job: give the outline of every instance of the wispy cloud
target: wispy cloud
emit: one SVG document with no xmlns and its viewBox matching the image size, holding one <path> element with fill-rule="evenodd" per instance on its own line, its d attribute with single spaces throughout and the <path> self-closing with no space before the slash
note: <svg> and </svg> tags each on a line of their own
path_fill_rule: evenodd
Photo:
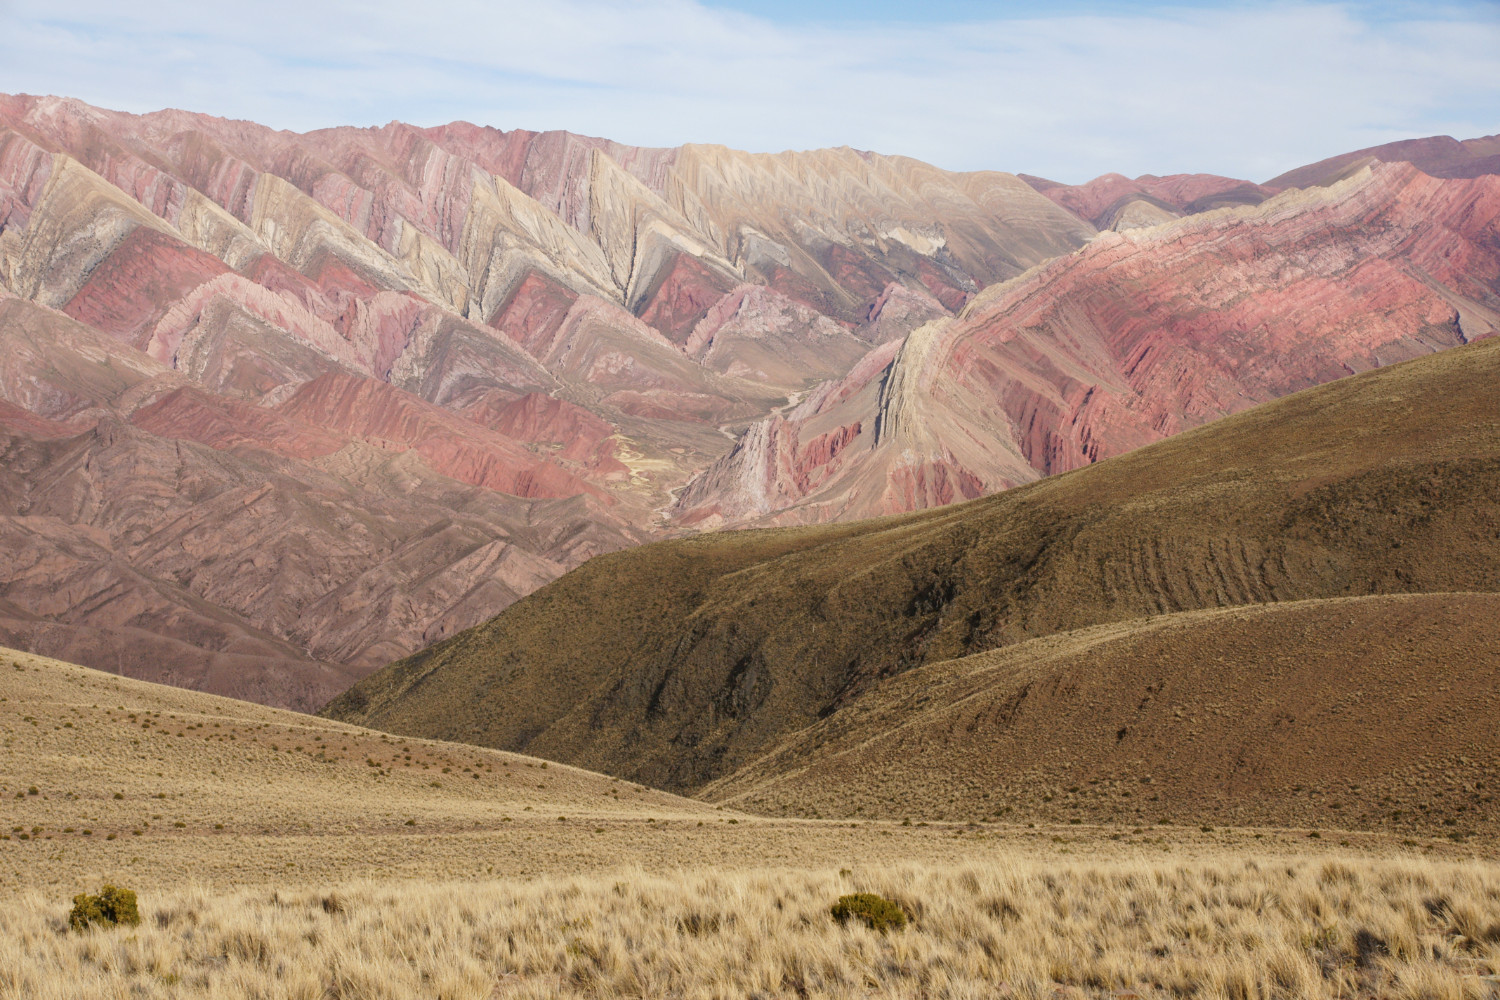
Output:
<svg viewBox="0 0 1500 1000">
<path fill-rule="evenodd" d="M 0 2 L 0 90 L 63 94 L 126 110 L 184 107 L 296 129 L 400 120 L 435 123 L 461 118 L 505 128 L 566 128 L 641 144 L 717 142 L 760 151 L 844 144 L 912 155 L 952 168 L 1023 170 L 1075 181 L 1112 169 L 1128 173 L 1200 170 L 1261 178 L 1324 155 L 1403 137 L 1439 133 L 1471 135 L 1500 130 L 1500 18 L 1489 2 L 1437 11 L 1416 6 L 1301 3 L 1220 9 L 1149 7 L 1136 12 L 1011 18 L 956 23 L 780 22 L 686 0 L 451 1 L 441 8 L 386 0 L 271 0 L 255 5 L 160 0 L 149 4 Z"/>
</svg>

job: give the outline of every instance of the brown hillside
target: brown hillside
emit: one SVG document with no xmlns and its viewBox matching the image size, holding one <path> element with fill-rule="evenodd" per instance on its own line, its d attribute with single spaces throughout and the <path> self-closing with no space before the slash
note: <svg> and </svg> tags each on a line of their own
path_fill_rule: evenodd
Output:
<svg viewBox="0 0 1500 1000">
<path fill-rule="evenodd" d="M 521 750 L 679 790 L 694 790 L 753 761 L 783 738 L 852 702 L 882 677 L 1081 627 L 1204 608 L 1374 594 L 1500 590 L 1500 342 L 1484 342 L 1314 388 L 1098 465 L 960 506 L 848 525 L 702 536 L 597 558 L 494 619 L 381 671 L 331 703 L 328 715 L 384 729 Z"/>
<path fill-rule="evenodd" d="M 704 797 L 751 810 L 822 816 L 1074 820 L 1090 823 L 1208 822 L 1245 826 L 1354 828 L 1463 837 L 1500 830 L 1500 741 L 1500 594 L 1370 596 L 1188 612 L 1064 633 L 912 671 L 883 683 L 849 707 L 786 740 L 776 751 L 703 792 Z"/>
<path fill-rule="evenodd" d="M 232 887 L 278 907 L 271 889 L 309 894 L 318 915 L 329 889 L 339 885 L 361 925 L 366 915 L 423 922 L 428 900 L 477 881 L 499 891 L 503 880 L 561 876 L 604 888 L 687 870 L 733 879 L 747 872 L 894 871 L 896 867 L 1054 863 L 1083 837 L 1094 864 L 1133 859 L 1145 845 L 1179 862 L 1214 862 L 1251 849 L 1290 861 L 1323 855 L 1365 858 L 1406 853 L 1392 836 L 1355 835 L 1353 856 L 1297 833 L 1153 829 L 1106 839 L 1109 830 L 989 824 L 982 834 L 957 824 L 855 823 L 752 816 L 574 768 L 476 747 L 397 737 L 310 716 L 116 676 L 0 647 L 0 889 L 13 904 L 27 889 L 52 917 L 43 924 L 49 948 L 58 943 L 71 895 L 109 881 L 139 889 L 149 928 L 162 929 L 150 911 L 182 914 L 212 897 L 216 918 L 187 919 L 194 948 L 204 956 L 192 979 L 214 998 L 319 995 L 273 988 L 213 987 L 216 973 L 243 983 L 244 967 L 225 967 L 218 937 L 194 938 L 240 920 L 239 906 L 204 890 Z M 16 985 L 15 969 L 40 946 L 19 944 L 16 906 L 0 907 L 0 996 L 98 997 L 129 993 L 97 986 L 41 990 Z M 1420 848 L 1434 858 L 1453 858 L 1459 846 L 1427 839 Z M 296 911 L 278 911 L 290 924 L 300 942 L 307 928 Z M 139 997 L 185 996 L 163 982 Z M 395 989 L 368 997 L 432 996 L 420 989 Z M 55 977 L 63 971 L 42 961 L 32 972 Z M 252 973 L 281 976 L 288 971 L 279 963 Z M 541 930 L 556 935 L 556 919 Z"/>
</svg>

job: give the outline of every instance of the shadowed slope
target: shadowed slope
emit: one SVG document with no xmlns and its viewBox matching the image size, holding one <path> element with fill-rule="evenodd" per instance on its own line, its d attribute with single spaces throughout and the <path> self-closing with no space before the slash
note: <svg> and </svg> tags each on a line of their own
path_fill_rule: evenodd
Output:
<svg viewBox="0 0 1500 1000">
<path fill-rule="evenodd" d="M 333 716 L 397 731 L 520 749 L 681 789 L 695 789 L 750 762 L 785 736 L 852 702 L 884 676 L 1057 632 L 1156 614 L 1222 606 L 1371 594 L 1500 590 L 1500 409 L 1500 342 L 1484 342 L 1306 391 L 1107 462 L 964 505 L 919 514 L 827 527 L 722 534 L 657 544 L 596 559 L 488 622 L 363 680 L 328 708 Z"/>
</svg>

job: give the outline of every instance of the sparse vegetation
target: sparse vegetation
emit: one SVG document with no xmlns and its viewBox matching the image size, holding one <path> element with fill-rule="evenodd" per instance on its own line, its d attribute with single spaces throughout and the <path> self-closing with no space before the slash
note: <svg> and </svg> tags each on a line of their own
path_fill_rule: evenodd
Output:
<svg viewBox="0 0 1500 1000">
<path fill-rule="evenodd" d="M 1001 981 L 1017 996 L 1051 997 L 1057 983 L 1100 1000 L 1116 989 L 1163 996 L 1351 996 L 1352 985 L 1379 984 L 1381 997 L 1462 996 L 1497 962 L 1488 908 L 1500 894 L 1493 863 L 1454 864 L 1411 857 L 1494 856 L 1485 841 L 1411 840 L 1399 857 L 1357 859 L 1357 850 L 1389 854 L 1394 844 L 1362 833 L 1307 839 L 1308 825 L 1281 832 L 1157 825 L 985 824 L 924 819 L 803 822 L 762 818 L 564 767 L 549 768 L 546 789 L 536 789 L 537 761 L 453 744 L 405 740 L 402 749 L 435 769 L 501 765 L 480 784 L 432 791 L 416 766 L 376 781 L 366 759 L 388 760 L 390 736 L 27 657 L 34 669 L 0 675 L 0 727 L 20 728 L 7 706 L 21 703 L 45 725 L 0 752 L 0 782 L 16 833 L 0 860 L 0 876 L 19 889 L 0 910 L 0 997 L 128 996 L 135 1000 L 272 997 L 460 998 L 769 997 L 991 997 Z M 83 870 L 106 873 L 115 886 L 152 879 L 139 924 L 127 933 L 67 934 L 67 899 Z M 134 751 L 129 721 L 88 704 L 107 700 L 143 714 L 214 720 L 220 729 L 183 726 L 189 737 L 161 736 L 149 755 Z M 857 889 L 892 901 L 911 921 L 899 934 L 831 919 L 830 902 Z M 292 747 L 312 728 L 326 736 L 326 756 L 269 751 L 268 736 Z M 16 801 L 8 793 L 34 783 L 46 793 Z M 70 764 L 83 755 L 107 765 L 81 771 Z M 1225 857 L 1249 849 L 1253 863 Z"/>
</svg>

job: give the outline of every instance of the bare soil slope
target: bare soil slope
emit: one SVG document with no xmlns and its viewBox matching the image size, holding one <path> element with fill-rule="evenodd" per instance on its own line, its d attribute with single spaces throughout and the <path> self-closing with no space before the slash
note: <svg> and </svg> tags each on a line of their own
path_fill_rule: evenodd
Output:
<svg viewBox="0 0 1500 1000">
<path fill-rule="evenodd" d="M 326 710 L 334 717 L 390 730 L 524 751 L 692 792 L 749 764 L 789 735 L 854 702 L 881 679 L 920 667 L 1083 627 L 1200 609 L 1379 594 L 1500 591 L 1500 342 L 1483 342 L 1305 391 L 1098 465 L 960 506 L 854 524 L 702 536 L 597 558 L 497 617 L 361 681 Z"/>
</svg>

